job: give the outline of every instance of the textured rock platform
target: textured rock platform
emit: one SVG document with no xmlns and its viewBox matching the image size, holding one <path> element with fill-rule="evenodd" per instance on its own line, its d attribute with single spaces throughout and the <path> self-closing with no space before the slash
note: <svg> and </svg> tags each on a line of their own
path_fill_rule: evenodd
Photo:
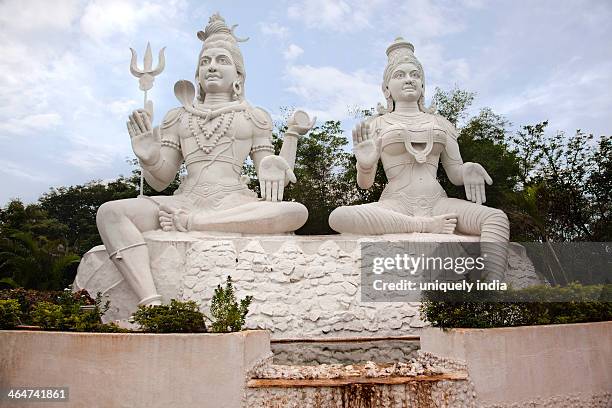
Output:
<svg viewBox="0 0 612 408">
<path fill-rule="evenodd" d="M 231 276 L 237 289 L 237 296 L 253 295 L 253 300 L 247 320 L 248 328 L 271 329 L 273 338 L 314 337 L 406 334 L 414 333 L 426 324 L 418 317 L 418 302 L 390 303 L 361 302 L 360 283 L 360 242 L 385 241 L 446 242 L 450 239 L 469 242 L 477 241 L 477 237 L 433 234 L 403 234 L 368 237 L 338 235 L 320 236 L 213 236 L 191 233 L 153 231 L 144 235 L 150 252 L 152 273 L 157 287 L 165 303 L 171 299 L 196 300 L 207 313 L 215 287 Z M 74 289 L 86 289 L 93 294 L 100 292 L 111 300 L 111 308 L 105 317 L 107 321 L 127 319 L 136 308 L 138 299 L 109 258 L 104 246 L 98 246 L 89 251 L 83 258 L 74 283 Z M 540 283 L 521 245 L 511 244 L 508 275 L 517 287 Z"/>
</svg>

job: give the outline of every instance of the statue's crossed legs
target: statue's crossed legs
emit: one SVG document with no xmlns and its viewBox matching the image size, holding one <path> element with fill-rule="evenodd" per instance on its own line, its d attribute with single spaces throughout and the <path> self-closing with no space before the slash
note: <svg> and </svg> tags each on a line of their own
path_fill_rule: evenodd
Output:
<svg viewBox="0 0 612 408">
<path fill-rule="evenodd" d="M 296 230 L 306 222 L 308 211 L 302 204 L 291 202 L 252 201 L 229 209 L 212 212 L 193 210 L 188 212 L 178 206 L 179 200 L 172 196 L 158 196 L 153 198 L 136 198 L 107 202 L 100 207 L 97 214 L 97 226 L 110 258 L 135 292 L 141 305 L 150 305 L 161 304 L 161 298 L 156 289 L 151 272 L 149 251 L 143 236 L 144 232 L 156 230 L 163 226 L 165 230 L 182 229 L 236 233 L 265 234 L 278 234 Z M 181 227 L 169 228 L 168 219 L 174 224 L 186 221 Z"/>
<path fill-rule="evenodd" d="M 432 217 L 416 217 L 412 215 L 404 208 L 400 208 L 396 200 L 381 201 L 367 204 L 340 207 L 333 211 L 329 219 L 330 226 L 335 230 L 342 233 L 373 235 L 420 232 L 441 233 L 453 233 L 456 226 L 456 231 L 463 234 L 480 236 L 481 246 L 481 254 L 486 256 L 487 279 L 499 279 L 504 275 L 507 264 L 507 245 L 509 238 L 509 224 L 507 216 L 501 210 L 458 199 L 444 197 L 437 200 L 432 209 Z"/>
</svg>

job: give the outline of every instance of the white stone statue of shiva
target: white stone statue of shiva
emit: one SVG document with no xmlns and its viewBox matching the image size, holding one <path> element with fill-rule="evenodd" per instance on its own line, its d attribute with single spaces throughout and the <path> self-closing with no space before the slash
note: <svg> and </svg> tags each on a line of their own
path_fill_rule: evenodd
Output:
<svg viewBox="0 0 612 408">
<path fill-rule="evenodd" d="M 328 217 L 331 228 L 342 233 L 371 235 L 420 232 L 452 234 L 456 231 L 463 234 L 480 236 L 481 251 L 487 255 L 487 269 L 496 276 L 505 271 L 507 260 L 507 243 L 509 239 L 509 222 L 503 211 L 482 205 L 485 201 L 485 183 L 491 184 L 492 180 L 483 167 L 477 163 L 462 162 L 455 127 L 442 116 L 431 113 L 424 105 L 425 81 L 423 67 L 415 56 L 413 45 L 398 37 L 387 49 L 388 62 L 384 72 L 382 88 L 388 106 L 377 116 L 368 118 L 353 129 L 353 149 L 357 162 L 357 182 L 359 187 L 369 189 L 373 184 L 379 159 L 382 163 L 388 182 L 378 202 L 360 205 L 339 207 Z M 451 182 L 456 185 L 464 185 L 468 201 L 448 197 L 437 180 L 437 171 L 440 160 Z"/>
<path fill-rule="evenodd" d="M 297 111 L 289 120 L 280 155 L 275 155 L 272 143 L 272 119 L 266 111 L 251 106 L 245 99 L 245 69 L 242 55 L 232 29 L 228 28 L 223 19 L 217 14 L 212 16 L 204 31 L 198 32 L 198 38 L 203 41 L 195 77 L 198 93 L 189 81 L 178 81 L 174 91 L 182 106 L 167 112 L 160 126 L 152 128 L 152 109 L 133 111 L 127 124 L 134 152 L 141 164 L 147 183 L 159 192 L 173 181 L 182 163 L 186 164 L 187 174 L 174 196 L 141 197 L 104 203 L 98 210 L 97 223 L 102 239 L 113 262 L 137 295 L 141 305 L 155 305 L 161 302 L 151 274 L 149 251 L 143 237 L 144 232 L 158 229 L 186 231 L 210 231 L 230 233 L 276 234 L 294 231 L 306 222 L 309 213 L 301 203 L 282 201 L 284 186 L 296 180 L 293 171 L 298 138 L 308 132 L 314 124 L 304 112 Z M 247 187 L 248 178 L 241 176 L 244 161 L 250 155 L 261 183 L 262 199 Z"/>
</svg>

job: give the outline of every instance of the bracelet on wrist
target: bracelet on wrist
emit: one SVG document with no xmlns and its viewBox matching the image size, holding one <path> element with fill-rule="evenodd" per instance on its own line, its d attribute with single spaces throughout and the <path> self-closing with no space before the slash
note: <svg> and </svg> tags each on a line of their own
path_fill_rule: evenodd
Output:
<svg viewBox="0 0 612 408">
<path fill-rule="evenodd" d="M 301 135 L 295 131 L 290 129 L 288 129 L 285 131 L 284 136 L 290 136 L 295 137 L 299 139 L 302 135 Z"/>
<path fill-rule="evenodd" d="M 356 166 L 358 171 L 362 173 L 367 174 L 372 173 L 375 168 L 375 166 L 373 166 L 369 168 L 364 168 L 358 161 Z"/>
<path fill-rule="evenodd" d="M 161 155 L 160 155 L 157 160 L 154 164 L 148 165 L 140 161 L 141 167 L 149 172 L 154 172 L 160 169 L 163 165 L 165 161 L 165 160 L 162 159 Z"/>
</svg>

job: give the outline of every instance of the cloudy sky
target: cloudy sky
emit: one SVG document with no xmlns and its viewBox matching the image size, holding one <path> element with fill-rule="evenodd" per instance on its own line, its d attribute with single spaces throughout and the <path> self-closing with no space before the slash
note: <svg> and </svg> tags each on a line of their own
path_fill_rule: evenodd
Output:
<svg viewBox="0 0 612 408">
<path fill-rule="evenodd" d="M 125 159 L 132 155 L 125 124 L 129 112 L 143 104 L 136 79 L 129 73 L 130 46 L 138 50 L 140 61 L 148 40 L 152 44 L 155 65 L 159 48 L 166 46 L 166 68 L 149 94 L 155 103 L 156 124 L 166 111 L 178 104 L 172 91 L 175 80 L 192 79 L 201 43 L 194 34 L 205 26 L 210 15 L 219 10 L 229 25 L 239 24 L 236 34 L 251 39 L 242 45 L 247 71 L 246 93 L 250 102 L 278 116 L 283 105 L 304 109 L 322 119 L 341 119 L 346 130 L 352 123 L 350 107 L 372 107 L 383 100 L 380 89 L 386 46 L 399 35 L 412 42 L 425 69 L 429 96 L 436 85 L 446 90 L 456 86 L 478 93 L 473 110 L 488 106 L 511 121 L 515 127 L 549 119 L 551 132 L 559 130 L 571 134 L 578 128 L 597 135 L 612 134 L 612 4 L 609 0 L 497 1 L 471 0 L 454 1 L 382 0 L 223 1 L 23 0 L 0 0 L 0 206 L 16 196 L 29 203 L 53 186 L 80 184 L 95 179 L 112 179 L 131 170 Z"/>
</svg>

